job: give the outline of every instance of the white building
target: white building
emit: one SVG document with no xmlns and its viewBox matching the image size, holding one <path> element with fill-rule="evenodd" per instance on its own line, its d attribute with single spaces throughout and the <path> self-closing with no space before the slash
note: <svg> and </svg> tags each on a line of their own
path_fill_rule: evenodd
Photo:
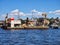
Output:
<svg viewBox="0 0 60 45">
<path fill-rule="evenodd" d="M 21 20 L 14 20 L 14 18 L 9 18 L 9 20 L 7 20 L 8 27 L 21 27 Z"/>
<path fill-rule="evenodd" d="M 11 23 L 11 27 L 21 27 L 21 21 L 19 20 L 12 20 Z"/>
</svg>

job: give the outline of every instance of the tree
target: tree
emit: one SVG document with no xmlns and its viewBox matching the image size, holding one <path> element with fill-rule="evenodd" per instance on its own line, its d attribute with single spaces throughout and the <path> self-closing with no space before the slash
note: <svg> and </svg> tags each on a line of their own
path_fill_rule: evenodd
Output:
<svg viewBox="0 0 60 45">
<path fill-rule="evenodd" d="M 47 14 L 46 13 L 42 13 L 42 17 L 43 15 L 45 19 L 47 16 Z"/>
<path fill-rule="evenodd" d="M 57 16 L 56 21 L 59 21 L 59 17 L 58 18 Z"/>
<path fill-rule="evenodd" d="M 29 20 L 28 16 L 26 20 L 26 25 L 28 25 Z"/>
</svg>

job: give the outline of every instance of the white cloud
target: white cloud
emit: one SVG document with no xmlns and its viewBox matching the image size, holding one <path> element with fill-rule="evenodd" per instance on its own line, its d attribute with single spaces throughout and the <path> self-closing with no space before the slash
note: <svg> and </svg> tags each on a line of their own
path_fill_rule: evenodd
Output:
<svg viewBox="0 0 60 45">
<path fill-rule="evenodd" d="M 26 15 L 22 12 L 21 12 L 17 9 L 14 10 L 9 13 L 9 15 L 17 15 L 24 16 Z"/>
<path fill-rule="evenodd" d="M 42 13 L 44 12 L 39 12 L 39 11 L 35 9 L 30 12 L 31 13 L 25 13 L 18 10 L 20 9 L 16 9 L 9 12 L 11 13 L 8 13 L 8 17 L 12 17 L 20 15 L 21 16 L 33 16 L 31 15 L 36 16 L 42 16 Z M 5 18 L 6 16 L 6 14 L 1 15 L 2 18 Z M 33 14 L 32 15 L 32 13 L 33 13 Z"/>
<path fill-rule="evenodd" d="M 16 9 L 12 11 L 10 12 L 12 13 L 18 13 L 19 11 L 20 10 Z"/>
<path fill-rule="evenodd" d="M 38 15 L 40 15 L 41 16 L 43 12 L 38 12 L 37 16 Z"/>
<path fill-rule="evenodd" d="M 52 14 L 53 12 L 54 11 L 49 11 L 49 14 Z"/>
<path fill-rule="evenodd" d="M 25 13 L 21 12 L 20 11 L 19 15 L 24 16 L 25 16 Z"/>
<path fill-rule="evenodd" d="M 48 12 L 51 14 L 60 15 L 60 10 L 57 10 L 53 11 Z"/>
<path fill-rule="evenodd" d="M 6 14 L 2 14 L 1 16 L 0 14 L 0 20 L 4 20 L 6 16 Z"/>
<path fill-rule="evenodd" d="M 39 12 L 35 9 L 34 9 L 30 12 L 34 13 Z"/>
<path fill-rule="evenodd" d="M 12 11 L 8 14 L 14 16 L 15 15 L 26 16 L 30 16 L 35 15 L 33 16 L 37 15 L 35 16 L 41 16 L 42 14 L 42 12 L 40 12 L 35 9 L 34 9 L 29 13 L 25 13 L 18 10 L 20 9 L 16 9 Z M 33 14 L 32 15 L 32 13 L 33 13 Z"/>
<path fill-rule="evenodd" d="M 60 15 L 60 10 L 56 10 L 54 13 L 58 15 Z"/>
<path fill-rule="evenodd" d="M 42 14 L 42 12 L 37 11 L 39 10 L 33 9 L 31 12 L 34 14 L 32 15 L 36 15 L 39 16 L 37 15 L 41 16 Z"/>
<path fill-rule="evenodd" d="M 24 15 L 28 16 L 26 15 L 30 16 L 33 14 L 31 13 L 27 13 Z"/>
<path fill-rule="evenodd" d="M 6 16 L 6 14 L 2 14 L 0 17 L 5 18 Z"/>
</svg>

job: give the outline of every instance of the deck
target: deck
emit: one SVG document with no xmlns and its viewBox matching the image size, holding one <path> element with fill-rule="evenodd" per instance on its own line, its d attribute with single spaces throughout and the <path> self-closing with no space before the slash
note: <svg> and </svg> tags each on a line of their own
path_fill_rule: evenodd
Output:
<svg viewBox="0 0 60 45">
<path fill-rule="evenodd" d="M 46 26 L 42 27 L 44 26 L 34 26 L 32 27 L 14 27 L 10 28 L 12 27 L 7 27 L 7 29 L 48 29 L 50 27 Z"/>
</svg>

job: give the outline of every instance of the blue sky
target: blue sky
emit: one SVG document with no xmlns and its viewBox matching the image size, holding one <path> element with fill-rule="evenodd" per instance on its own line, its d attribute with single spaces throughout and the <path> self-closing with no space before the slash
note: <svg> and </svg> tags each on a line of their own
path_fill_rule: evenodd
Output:
<svg viewBox="0 0 60 45">
<path fill-rule="evenodd" d="M 29 13 L 31 10 L 35 9 L 41 12 L 46 12 L 53 11 L 60 10 L 60 0 L 0 0 L 0 15 L 7 13 L 8 13 L 13 10 L 18 9 L 23 12 L 25 13 Z M 58 15 L 48 14 L 48 17 L 59 17 L 60 15 Z"/>
</svg>

